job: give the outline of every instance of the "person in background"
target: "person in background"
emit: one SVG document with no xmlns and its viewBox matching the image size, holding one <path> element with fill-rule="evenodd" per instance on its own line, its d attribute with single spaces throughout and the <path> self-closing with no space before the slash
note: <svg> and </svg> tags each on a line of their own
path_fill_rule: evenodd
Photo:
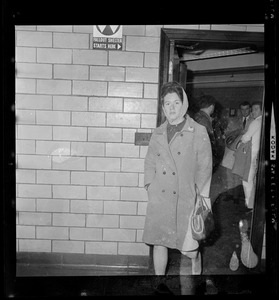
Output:
<svg viewBox="0 0 279 300">
<path fill-rule="evenodd" d="M 239 148 L 241 144 L 246 144 L 251 141 L 251 161 L 247 180 L 242 180 L 243 187 L 245 196 L 245 201 L 247 208 L 252 209 L 254 205 L 255 192 L 256 176 L 257 169 L 258 163 L 258 156 L 260 145 L 261 128 L 262 122 L 262 103 L 259 101 L 252 103 L 252 113 L 253 121 L 250 123 L 248 128 L 241 138 L 239 142 Z M 235 165 L 237 162 L 235 160 Z"/>
<path fill-rule="evenodd" d="M 202 95 L 198 100 L 198 104 L 199 110 L 194 116 L 195 121 L 202 125 L 206 127 L 208 133 L 210 138 L 212 139 L 214 138 L 214 134 L 212 124 L 212 120 L 211 115 L 213 114 L 215 106 L 216 101 L 214 97 L 209 95 Z"/>
<path fill-rule="evenodd" d="M 213 173 L 215 172 L 217 168 L 220 163 L 220 150 L 218 146 L 218 140 L 215 135 L 215 131 L 212 123 L 213 119 L 212 115 L 213 115 L 215 107 L 216 101 L 214 97 L 210 95 L 204 95 L 199 98 L 198 102 L 199 110 L 194 116 L 194 120 L 200 124 L 206 127 L 210 140 L 212 149 L 213 165 Z"/>
<path fill-rule="evenodd" d="M 247 130 L 250 124 L 253 120 L 253 117 L 251 113 L 251 106 L 249 102 L 248 101 L 244 101 L 240 103 L 239 108 L 239 113 L 236 118 L 232 118 L 232 122 L 229 123 L 227 128 L 225 134 L 228 138 L 232 132 L 234 132 L 238 131 L 238 134 L 244 134 Z"/>
<path fill-rule="evenodd" d="M 245 101 L 240 104 L 241 117 L 240 118 L 239 124 L 244 133 L 247 131 L 250 124 L 253 120 L 253 114 L 251 114 L 251 106 L 249 102 Z"/>
<path fill-rule="evenodd" d="M 236 145 L 235 158 L 234 164 L 231 172 L 238 175 L 242 184 L 245 198 L 243 205 L 247 210 L 244 217 L 241 213 L 238 216 L 239 220 L 235 223 L 239 223 L 241 246 L 241 250 L 238 254 L 234 252 L 230 261 L 230 267 L 233 271 L 237 269 L 238 265 L 234 263 L 239 261 L 238 256 L 246 268 L 254 268 L 258 263 L 258 256 L 254 253 L 253 248 L 250 242 L 248 232 L 251 227 L 252 221 L 252 214 L 246 214 L 253 211 L 255 196 L 255 191 L 257 174 L 259 150 L 260 148 L 260 143 L 262 120 L 262 103 L 259 101 L 252 104 L 252 110 L 251 114 L 254 120 L 249 125 L 247 130 L 240 138 L 240 139 Z"/>
<path fill-rule="evenodd" d="M 148 245 L 153 246 L 153 260 L 155 275 L 159 275 L 156 290 L 159 294 L 167 289 L 165 277 L 168 260 L 168 249 L 176 249 L 192 260 L 192 275 L 198 275 L 202 273 L 202 266 L 201 255 L 198 242 L 192 238 L 190 223 L 190 217 L 194 207 L 196 194 L 195 189 L 196 184 L 202 196 L 204 196 L 211 209 L 211 205 L 209 195 L 212 172 L 212 152 L 209 137 L 205 127 L 197 123 L 187 114 L 188 104 L 188 98 L 182 86 L 175 82 L 167 82 L 162 87 L 160 97 L 163 110 L 167 120 L 159 127 L 154 130 L 150 140 L 144 166 L 144 184 L 148 194 L 148 203 L 142 241 Z"/>
<path fill-rule="evenodd" d="M 225 110 L 223 106 L 218 102 L 216 102 L 214 112 L 211 117 L 212 117 L 212 124 L 215 137 L 215 138 L 217 142 L 218 152 L 217 151 L 218 157 L 218 165 L 216 166 L 219 166 L 223 158 L 225 150 L 226 143 L 225 142 L 225 131 L 228 125 L 228 121 L 224 114 Z"/>
<path fill-rule="evenodd" d="M 237 186 L 241 185 L 241 179 L 237 174 L 232 173 L 232 169 L 234 165 L 235 161 L 235 157 L 236 145 L 241 137 L 247 130 L 250 124 L 253 120 L 253 117 L 251 113 L 251 106 L 248 101 L 244 101 L 239 104 L 238 116 L 230 118 L 228 125 L 225 131 L 225 138 L 226 144 L 223 158 L 220 165 L 225 168 L 223 171 L 226 184 L 226 189 L 229 193 L 234 201 L 237 201 L 238 195 Z"/>
</svg>

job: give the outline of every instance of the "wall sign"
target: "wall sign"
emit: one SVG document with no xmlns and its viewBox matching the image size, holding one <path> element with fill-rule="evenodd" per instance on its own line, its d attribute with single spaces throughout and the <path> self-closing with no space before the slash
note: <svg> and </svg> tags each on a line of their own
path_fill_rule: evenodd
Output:
<svg viewBox="0 0 279 300">
<path fill-rule="evenodd" d="M 93 28 L 93 49 L 108 50 L 122 50 L 122 29 L 123 25 L 94 25 Z"/>
<path fill-rule="evenodd" d="M 135 133 L 135 145 L 149 146 L 149 142 L 151 138 L 152 133 L 136 132 Z"/>
</svg>

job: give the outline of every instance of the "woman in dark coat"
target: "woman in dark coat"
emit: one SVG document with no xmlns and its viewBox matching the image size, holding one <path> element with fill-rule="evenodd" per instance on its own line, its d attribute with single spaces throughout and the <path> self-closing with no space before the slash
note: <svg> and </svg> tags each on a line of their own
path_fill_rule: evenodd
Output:
<svg viewBox="0 0 279 300">
<path fill-rule="evenodd" d="M 170 82 L 163 85 L 161 92 L 162 107 L 167 120 L 159 127 L 155 129 L 151 137 L 145 161 L 145 177 L 144 181 L 148 194 L 148 203 L 143 238 L 143 242 L 149 245 L 153 245 L 153 256 L 155 275 L 165 275 L 168 258 L 168 248 L 177 249 L 192 259 L 192 274 L 201 274 L 201 256 L 198 250 L 199 246 L 198 242 L 192 238 L 189 222 L 194 206 L 195 198 L 195 183 L 201 193 L 206 199 L 211 208 L 209 194 L 212 171 L 212 152 L 209 137 L 205 127 L 197 123 L 186 113 L 188 108 L 188 99 L 182 86 L 175 82 Z"/>
</svg>

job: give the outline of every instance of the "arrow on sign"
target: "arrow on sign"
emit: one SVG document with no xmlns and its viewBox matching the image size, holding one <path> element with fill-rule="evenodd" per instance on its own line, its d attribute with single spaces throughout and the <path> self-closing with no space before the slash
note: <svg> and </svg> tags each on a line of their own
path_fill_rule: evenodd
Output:
<svg viewBox="0 0 279 300">
<path fill-rule="evenodd" d="M 117 49 L 119 49 L 123 46 L 121 44 L 117 44 Z"/>
</svg>

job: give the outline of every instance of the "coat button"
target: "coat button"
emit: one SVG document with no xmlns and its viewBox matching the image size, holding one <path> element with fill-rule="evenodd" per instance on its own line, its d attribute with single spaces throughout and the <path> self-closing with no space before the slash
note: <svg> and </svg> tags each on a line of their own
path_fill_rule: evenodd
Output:
<svg viewBox="0 0 279 300">
<path fill-rule="evenodd" d="M 174 172 L 171 174 L 175 175 L 177 173 Z"/>
<path fill-rule="evenodd" d="M 181 133 L 180 136 L 183 137 L 183 133 Z"/>
<path fill-rule="evenodd" d="M 163 171 L 164 176 L 166 173 L 166 171 Z"/>
<path fill-rule="evenodd" d="M 164 194 L 165 190 L 165 189 L 163 189 L 162 191 Z"/>
<path fill-rule="evenodd" d="M 173 191 L 173 194 L 176 194 L 176 191 Z"/>
<path fill-rule="evenodd" d="M 157 153 L 157 156 L 160 156 L 160 153 Z"/>
<path fill-rule="evenodd" d="M 176 153 L 179 155 L 182 153 L 180 152 Z"/>
</svg>

